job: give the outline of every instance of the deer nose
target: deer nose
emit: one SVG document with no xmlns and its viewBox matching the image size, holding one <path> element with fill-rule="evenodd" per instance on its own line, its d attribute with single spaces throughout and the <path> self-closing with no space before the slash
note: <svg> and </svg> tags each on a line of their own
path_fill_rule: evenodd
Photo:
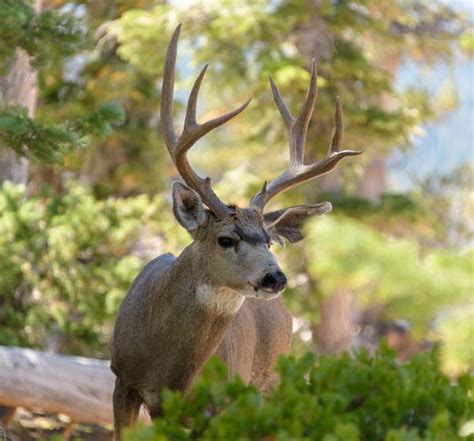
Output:
<svg viewBox="0 0 474 441">
<path fill-rule="evenodd" d="M 287 283 L 287 279 L 285 275 L 282 271 L 278 270 L 276 271 L 267 273 L 261 280 L 260 285 L 261 289 L 268 290 L 274 292 L 279 292 L 286 288 Z"/>
</svg>

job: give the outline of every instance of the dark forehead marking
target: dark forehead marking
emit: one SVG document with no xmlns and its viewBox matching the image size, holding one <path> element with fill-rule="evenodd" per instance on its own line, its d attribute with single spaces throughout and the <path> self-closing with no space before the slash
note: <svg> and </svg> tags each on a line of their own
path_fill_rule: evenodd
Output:
<svg viewBox="0 0 474 441">
<path fill-rule="evenodd" d="M 268 244 L 270 241 L 270 237 L 267 232 L 262 228 L 264 227 L 259 227 L 254 230 L 248 231 L 250 230 L 243 230 L 236 225 L 234 231 L 240 238 L 242 240 L 252 245 L 257 245 L 263 243 Z"/>
<path fill-rule="evenodd" d="M 240 210 L 239 214 L 234 225 L 234 232 L 244 241 L 252 245 L 264 243 L 267 244 L 270 242 L 270 235 L 264 230 L 261 214 L 251 210 L 246 209 L 244 210 Z"/>
</svg>

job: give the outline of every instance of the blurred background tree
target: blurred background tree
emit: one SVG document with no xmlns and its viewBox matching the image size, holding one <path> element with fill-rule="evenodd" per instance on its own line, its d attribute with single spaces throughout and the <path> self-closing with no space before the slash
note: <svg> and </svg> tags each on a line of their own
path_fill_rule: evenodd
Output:
<svg viewBox="0 0 474 441">
<path fill-rule="evenodd" d="M 336 96 L 342 97 L 346 126 L 345 147 L 365 150 L 362 158 L 344 161 L 334 173 L 281 196 L 275 204 L 309 203 L 327 199 L 334 203 L 334 213 L 308 226 L 308 240 L 281 253 L 292 279 L 286 297 L 296 318 L 295 352 L 309 346 L 318 351 L 339 353 L 354 345 L 373 347 L 382 335 L 392 338 L 402 358 L 436 340 L 444 339 L 446 367 L 455 375 L 473 363 L 466 326 L 472 318 L 472 201 L 468 190 L 472 173 L 465 155 L 463 168 L 446 175 L 440 166 L 433 175 L 414 181 L 401 193 L 393 193 L 389 166 L 395 155 L 405 160 L 424 124 L 438 125 L 457 105 L 458 93 L 448 75 L 436 91 L 412 80 L 400 87 L 400 76 L 408 64 L 434 70 L 439 62 L 452 67 L 473 50 L 469 15 L 443 1 L 360 0 L 356 2 L 321 0 L 238 1 L 100 1 L 45 0 L 34 9 L 28 2 L 3 2 L 0 6 L 2 40 L 9 42 L 1 48 L 4 79 L 13 73 L 15 56 L 26 51 L 29 71 L 39 78 L 31 96 L 38 94 L 35 121 L 28 118 L 25 111 L 5 105 L 29 105 L 24 101 L 3 99 L 0 117 L 1 154 L 12 165 L 12 149 L 31 160 L 20 180 L 3 171 L 0 178 L 27 184 L 27 190 L 5 184 L 0 197 L 0 228 L 2 279 L 0 303 L 1 343 L 29 345 L 72 353 L 107 356 L 106 347 L 115 311 L 142 262 L 164 251 L 178 252 L 187 239 L 173 222 L 168 197 L 169 182 L 177 176 L 160 135 L 158 106 L 164 53 L 173 28 L 182 21 L 176 107 L 179 116 L 192 80 L 202 63 L 212 63 L 201 94 L 200 113 L 202 120 L 253 96 L 249 109 L 231 124 L 213 133 L 189 156 L 199 169 L 220 183 L 217 190 L 227 201 L 244 204 L 262 183 L 285 167 L 287 159 L 286 135 L 267 82 L 271 73 L 292 109 L 297 110 L 306 94 L 311 58 L 318 60 L 319 97 L 308 137 L 307 161 L 324 156 L 332 129 L 332 117 Z M 40 29 L 34 36 L 17 29 Z M 121 120 L 121 124 L 112 132 L 109 124 Z"/>
<path fill-rule="evenodd" d="M 110 103 L 87 115 L 72 121 L 63 121 L 46 124 L 31 118 L 36 114 L 39 88 L 37 68 L 43 65 L 62 63 L 63 57 L 70 55 L 85 45 L 85 30 L 73 16 L 50 9 L 43 10 L 43 0 L 36 0 L 33 5 L 26 1 L 4 0 L 0 6 L 1 32 L 0 53 L 2 57 L 0 68 L 0 143 L 10 149 L 3 149 L 0 153 L 0 181 L 9 180 L 26 185 L 29 175 L 29 165 L 28 158 L 44 163 L 52 163 L 60 161 L 65 155 L 87 144 L 87 135 L 105 136 L 111 129 L 110 123 L 119 121 L 123 116 L 122 109 L 116 104 Z"/>
</svg>

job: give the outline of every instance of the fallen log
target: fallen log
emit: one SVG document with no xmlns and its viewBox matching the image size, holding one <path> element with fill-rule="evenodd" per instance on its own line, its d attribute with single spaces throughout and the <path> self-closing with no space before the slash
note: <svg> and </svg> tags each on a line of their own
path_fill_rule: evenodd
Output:
<svg viewBox="0 0 474 441">
<path fill-rule="evenodd" d="M 75 423 L 108 425 L 113 423 L 112 402 L 112 395 L 115 378 L 110 369 L 108 361 L 89 358 L 48 354 L 34 350 L 15 347 L 0 347 L 0 405 L 11 407 L 23 407 L 33 410 L 38 409 L 50 413 L 61 413 L 66 415 Z M 149 421 L 142 408 L 141 419 Z"/>
</svg>

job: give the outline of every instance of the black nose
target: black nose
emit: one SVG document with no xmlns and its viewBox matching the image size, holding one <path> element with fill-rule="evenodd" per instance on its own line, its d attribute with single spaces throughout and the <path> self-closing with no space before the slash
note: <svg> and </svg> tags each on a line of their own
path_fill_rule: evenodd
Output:
<svg viewBox="0 0 474 441">
<path fill-rule="evenodd" d="M 261 288 L 266 290 L 270 290 L 276 292 L 282 291 L 286 287 L 287 283 L 287 279 L 285 275 L 282 271 L 278 270 L 273 272 L 267 273 L 263 278 L 260 283 Z"/>
</svg>

